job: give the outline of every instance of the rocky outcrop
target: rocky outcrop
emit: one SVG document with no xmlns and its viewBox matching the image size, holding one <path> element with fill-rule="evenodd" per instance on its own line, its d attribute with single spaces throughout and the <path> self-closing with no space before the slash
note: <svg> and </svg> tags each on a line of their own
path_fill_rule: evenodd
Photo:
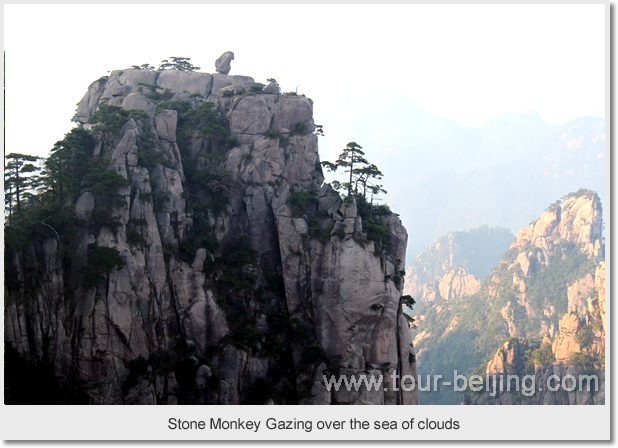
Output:
<svg viewBox="0 0 618 448">
<path fill-rule="evenodd" d="M 522 361 L 528 348 L 528 346 L 525 340 L 521 341 L 509 341 L 504 343 L 503 347 L 498 350 L 493 358 L 488 363 L 486 373 L 491 375 L 497 373 L 513 373 L 518 370 L 519 365 Z"/>
<path fill-rule="evenodd" d="M 588 273 L 587 275 L 579 279 L 574 283 L 568 287 L 568 309 L 573 310 L 578 314 L 584 314 L 588 308 L 587 300 L 592 292 L 595 290 L 595 282 L 593 273 Z"/>
<path fill-rule="evenodd" d="M 596 280 L 589 274 L 569 288 L 570 311 L 560 319 L 558 335 L 552 343 L 547 334 L 539 345 L 531 347 L 526 339 L 510 338 L 488 363 L 484 373 L 498 383 L 497 390 L 493 391 L 493 383 L 488 390 L 468 394 L 463 400 L 463 404 L 534 404 L 593 405 L 605 403 L 605 353 L 604 308 L 601 307 L 599 298 L 604 295 L 604 262 L 602 262 L 595 273 Z M 511 374 L 522 380 L 527 374 L 537 386 L 534 391 L 523 392 L 499 387 L 500 375 L 504 378 Z M 570 377 L 563 385 L 562 380 L 568 376 L 575 378 L 577 386 L 573 387 Z M 583 305 L 579 292 L 586 290 L 586 299 Z M 577 295 L 577 302 L 572 304 L 572 293 Z M 591 386 L 589 391 L 586 378 L 590 378 Z M 558 376 L 558 383 L 552 379 L 552 375 Z M 580 376 L 585 379 L 580 387 Z"/>
<path fill-rule="evenodd" d="M 587 308 L 587 299 L 595 288 L 594 273 L 583 273 L 582 277 L 567 285 L 568 289 L 564 309 L 556 303 L 544 303 L 539 307 L 538 299 L 531 301 L 531 296 L 538 295 L 541 282 L 545 272 L 551 272 L 554 264 L 561 264 L 568 257 L 574 260 L 580 253 L 577 266 L 587 259 L 594 263 L 599 263 L 604 255 L 604 245 L 602 235 L 602 209 L 600 201 L 596 193 L 583 189 L 566 196 L 552 205 L 531 225 L 520 230 L 507 255 L 501 264 L 508 264 L 507 273 L 499 277 L 494 274 L 493 281 L 499 285 L 512 284 L 518 305 L 524 308 L 526 317 L 543 319 L 539 334 L 541 336 L 548 332 L 554 338 L 558 331 L 558 321 L 564 311 L 558 313 L 558 309 L 569 310 L 575 307 L 577 313 L 585 313 Z M 522 323 L 517 323 L 505 315 L 511 336 L 518 335 Z M 500 294 L 501 286 L 491 288 L 491 294 L 495 296 Z M 557 266 L 561 276 L 565 276 L 564 267 Z"/>
<path fill-rule="evenodd" d="M 447 300 L 454 300 L 471 295 L 479 291 L 480 281 L 476 279 L 473 275 L 467 273 L 465 269 L 461 267 L 457 267 L 445 275 L 439 282 L 439 289 L 441 297 Z"/>
<path fill-rule="evenodd" d="M 224 75 L 228 75 L 231 68 L 231 61 L 234 60 L 234 53 L 230 51 L 225 51 L 215 62 L 215 67 L 217 72 Z"/>
<path fill-rule="evenodd" d="M 16 279 L 29 286 L 7 291 L 5 307 L 5 336 L 21 354 L 33 360 L 51 358 L 56 374 L 65 385 L 82 387 L 92 404 L 264 404 L 418 404 L 417 392 L 393 391 L 390 375 L 385 375 L 385 391 L 344 395 L 325 389 L 322 374 L 398 371 L 400 375 L 417 375 L 409 326 L 401 311 L 401 284 L 394 282 L 404 256 L 408 234 L 395 214 L 388 213 L 378 218 L 390 238 L 390 245 L 368 239 L 354 197 L 343 198 L 323 182 L 313 121 L 313 102 L 305 97 L 263 93 L 248 76 L 228 76 L 220 65 L 221 74 L 170 71 L 118 70 L 90 85 L 73 119 L 89 130 L 88 121 L 102 103 L 147 113 L 128 120 L 109 144 L 99 139 L 93 157 L 108 161 L 107 167 L 125 180 L 119 185 L 110 187 L 115 199 L 105 213 L 115 222 L 93 222 L 93 213 L 105 207 L 96 189 L 86 187 L 68 204 L 85 223 L 74 229 L 70 240 L 41 234 L 22 249 L 6 248 Z M 103 274 L 96 286 L 84 282 L 84 275 L 92 266 L 92 254 L 98 247 L 116 251 L 123 262 Z M 196 127 L 170 107 L 155 112 L 166 99 L 184 103 L 206 116 Z M 279 139 L 264 135 L 272 128 L 281 134 Z M 211 109 L 204 100 L 215 101 Z"/>
<path fill-rule="evenodd" d="M 561 363 L 565 363 L 569 361 L 572 354 L 581 352 L 582 347 L 581 347 L 576 338 L 578 332 L 583 326 L 581 320 L 576 312 L 569 312 L 568 314 L 564 315 L 560 321 L 560 333 L 552 345 L 552 351 L 557 362 Z"/>
<path fill-rule="evenodd" d="M 442 278 L 426 283 L 422 286 L 422 290 L 415 295 L 420 300 L 426 302 L 431 302 L 439 298 L 450 301 L 458 300 L 472 295 L 479 291 L 480 285 L 480 281 L 475 278 L 473 274 L 468 274 L 465 268 L 458 266 L 446 272 Z"/>
<path fill-rule="evenodd" d="M 602 238 L 602 208 L 601 203 L 596 193 L 583 189 L 566 196 L 564 202 L 559 201 L 554 204 L 531 225 L 520 230 L 511 248 L 518 248 L 531 247 L 540 249 L 542 253 L 541 262 L 545 262 L 553 252 L 554 246 L 561 240 L 580 245 L 580 251 L 592 258 L 602 258 L 604 254 L 604 246 Z"/>
<path fill-rule="evenodd" d="M 253 78 L 246 76 L 192 72 L 171 70 L 155 71 L 133 69 L 113 70 L 109 76 L 103 77 L 91 84 L 86 94 L 78 104 L 73 120 L 78 123 L 87 124 L 100 103 L 123 107 L 125 109 L 140 109 L 150 114 L 155 111 L 157 103 L 166 98 L 172 101 L 179 101 L 190 100 L 195 104 L 204 100 L 216 102 L 222 88 L 232 86 L 244 89 L 254 84 Z"/>
<path fill-rule="evenodd" d="M 599 311 L 602 319 L 603 331 L 605 331 L 605 261 L 601 261 L 598 266 L 595 272 L 595 289 L 598 295 L 598 299 Z"/>
<path fill-rule="evenodd" d="M 472 405 L 605 405 L 605 370 L 598 366 L 581 366 L 558 361 L 551 363 L 527 365 L 526 352 L 531 353 L 527 340 L 522 339 L 506 342 L 489 362 L 483 374 L 489 376 L 485 380 L 482 389 L 466 393 L 461 404 Z"/>
</svg>

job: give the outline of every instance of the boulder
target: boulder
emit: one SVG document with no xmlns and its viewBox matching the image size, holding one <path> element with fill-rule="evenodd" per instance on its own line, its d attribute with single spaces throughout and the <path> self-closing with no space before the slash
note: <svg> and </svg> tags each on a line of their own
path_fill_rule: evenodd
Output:
<svg viewBox="0 0 618 448">
<path fill-rule="evenodd" d="M 234 53 L 230 51 L 225 51 L 215 62 L 215 66 L 217 73 L 228 75 L 230 71 L 231 67 L 231 61 L 234 60 Z"/>
</svg>

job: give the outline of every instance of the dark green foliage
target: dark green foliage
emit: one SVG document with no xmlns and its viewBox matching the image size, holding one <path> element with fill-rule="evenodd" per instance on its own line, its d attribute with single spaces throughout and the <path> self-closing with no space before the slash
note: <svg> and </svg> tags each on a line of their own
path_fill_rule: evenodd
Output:
<svg viewBox="0 0 618 448">
<path fill-rule="evenodd" d="M 270 84 L 274 84 L 276 87 L 278 95 L 279 94 L 281 93 L 281 89 L 277 81 L 273 78 L 268 78 L 267 81 Z"/>
<path fill-rule="evenodd" d="M 367 239 L 375 241 L 382 241 L 389 238 L 389 235 L 386 228 L 382 224 L 366 223 L 363 227 L 367 234 Z"/>
<path fill-rule="evenodd" d="M 185 174 L 187 176 L 189 187 L 191 191 L 189 199 L 189 205 L 195 210 L 200 210 L 203 214 L 207 211 L 201 206 L 206 205 L 216 214 L 219 214 L 225 211 L 227 206 L 227 200 L 223 186 L 225 173 L 222 169 L 215 169 L 215 168 L 198 171 L 188 163 L 182 167 L 186 167 Z M 205 204 L 198 204 L 197 199 L 194 195 L 199 190 L 207 193 L 210 201 Z"/>
<path fill-rule="evenodd" d="M 89 223 L 93 225 L 96 231 L 99 231 L 101 228 L 106 227 L 111 229 L 115 231 L 118 227 L 122 226 L 122 222 L 118 221 L 118 217 L 112 215 L 109 210 L 103 209 L 95 210 L 89 213 L 88 218 Z"/>
<path fill-rule="evenodd" d="M 585 353 L 573 353 L 570 358 L 569 363 L 570 365 L 583 367 L 587 368 L 591 368 L 594 366 L 595 362 L 594 358 L 590 355 Z"/>
<path fill-rule="evenodd" d="M 97 200 L 98 210 L 93 211 L 94 214 L 102 214 L 106 212 L 110 214 L 113 207 L 118 207 L 125 204 L 123 196 L 119 195 L 117 191 L 120 187 L 129 186 L 129 181 L 112 169 L 106 169 L 107 164 L 105 161 L 101 161 L 92 167 L 89 173 L 84 176 L 82 184 L 84 188 L 89 188 Z M 99 217 L 105 219 L 104 215 Z"/>
<path fill-rule="evenodd" d="M 265 136 L 272 139 L 278 139 L 282 136 L 281 135 L 277 130 L 270 128 L 266 131 Z"/>
<path fill-rule="evenodd" d="M 314 193 L 298 190 L 299 191 L 294 191 L 290 197 L 289 202 L 292 209 L 292 213 L 294 217 L 301 217 L 309 211 L 309 209 L 313 210 L 313 209 L 317 203 L 317 197 Z"/>
<path fill-rule="evenodd" d="M 134 69 L 145 70 L 152 71 L 156 70 L 154 69 L 156 68 L 148 63 L 146 63 L 139 66 L 137 65 L 132 65 L 131 68 Z"/>
<path fill-rule="evenodd" d="M 590 326 L 587 326 L 580 330 L 576 332 L 576 340 L 579 345 L 584 349 L 589 348 L 592 344 L 594 340 L 594 332 Z"/>
<path fill-rule="evenodd" d="M 382 193 L 387 193 L 380 184 L 373 183 L 373 180 L 381 180 L 383 175 L 376 165 L 370 163 L 364 158 L 365 154 L 362 150 L 362 147 L 355 142 L 349 142 L 342 152 L 335 163 L 325 161 L 321 164 L 331 172 L 335 172 L 341 168 L 349 174 L 349 182 L 344 182 L 334 181 L 332 184 L 333 188 L 337 190 L 344 188 L 348 191 L 348 194 L 361 195 L 359 189 L 362 189 L 362 196 L 367 200 L 367 193 L 371 193 L 370 199 L 370 203 L 373 203 L 373 196 Z"/>
<path fill-rule="evenodd" d="M 107 169 L 103 171 L 94 171 L 85 176 L 84 181 L 85 186 L 89 187 L 94 195 L 99 196 L 107 196 L 114 195 L 113 192 L 116 188 L 129 185 L 129 181 L 112 169 Z"/>
<path fill-rule="evenodd" d="M 256 253 L 250 248 L 248 236 L 242 235 L 237 239 L 227 243 L 222 253 L 222 259 L 225 265 L 229 267 L 236 268 L 242 267 L 253 262 Z"/>
<path fill-rule="evenodd" d="M 568 286 L 572 285 L 575 281 L 589 273 L 594 273 L 596 265 L 593 261 L 588 259 L 585 254 L 579 252 L 574 244 L 565 241 L 558 253 L 549 258 L 551 269 L 546 269 L 533 273 L 531 279 L 527 284 L 527 296 L 534 310 L 542 314 L 542 310 L 554 306 L 559 315 L 566 314 L 568 304 L 564 299 L 567 295 Z"/>
<path fill-rule="evenodd" d="M 409 295 L 404 295 L 401 297 L 401 301 L 402 305 L 405 305 L 411 309 L 413 308 L 413 307 L 416 303 L 415 299 L 413 298 Z"/>
<path fill-rule="evenodd" d="M 137 109 L 125 110 L 121 107 L 104 104 L 100 104 L 97 110 L 90 119 L 88 123 L 95 124 L 92 130 L 94 134 L 100 136 L 105 145 L 110 145 L 119 133 L 125 123 L 131 119 L 140 120 L 144 120 L 149 117 L 145 112 Z"/>
<path fill-rule="evenodd" d="M 255 83 L 250 87 L 249 92 L 251 94 L 256 94 L 261 93 L 264 86 L 263 85 L 259 83 Z"/>
<path fill-rule="evenodd" d="M 120 255 L 119 251 L 113 248 L 97 246 L 94 242 L 88 245 L 88 260 L 86 265 L 79 270 L 84 276 L 83 286 L 88 289 L 95 287 L 105 279 L 105 275 L 109 274 L 113 268 L 120 269 L 127 264 Z"/>
<path fill-rule="evenodd" d="M 185 57 L 177 57 L 173 56 L 168 59 L 161 61 L 159 68 L 159 70 L 167 70 L 190 71 L 196 71 L 200 69 L 200 67 L 194 66 L 189 62 L 191 58 Z"/>
<path fill-rule="evenodd" d="M 542 344 L 540 348 L 532 351 L 532 360 L 535 364 L 544 365 L 551 365 L 555 360 L 555 358 L 552 351 L 552 347 L 550 343 L 547 342 Z"/>
<path fill-rule="evenodd" d="M 597 193 L 595 191 L 583 188 L 581 188 L 575 192 L 572 192 L 567 194 L 562 197 L 562 201 L 565 201 L 571 198 L 577 198 L 589 196 L 592 197 L 598 197 Z"/>
<path fill-rule="evenodd" d="M 195 130 L 199 130 L 202 136 L 208 138 L 218 141 L 224 141 L 229 135 L 229 131 L 226 126 L 223 118 L 214 108 L 214 103 L 210 102 L 204 102 L 197 107 L 189 110 L 181 116 L 185 132 Z"/>
<path fill-rule="evenodd" d="M 33 163 L 38 161 L 39 157 L 23 154 L 15 153 L 11 153 L 5 157 L 5 205 L 8 209 L 9 222 L 12 218 L 13 203 L 18 213 L 21 213 L 23 199 L 25 195 L 38 186 L 39 182 L 39 178 L 35 173 L 41 169 Z"/>
<path fill-rule="evenodd" d="M 306 124 L 303 122 L 298 122 L 294 127 L 291 132 L 290 134 L 293 135 L 306 135 L 310 132 L 308 132 Z"/>
<path fill-rule="evenodd" d="M 169 101 L 164 101 L 158 104 L 155 111 L 155 115 L 160 113 L 165 110 L 175 110 L 179 117 L 183 114 L 187 113 L 191 108 L 191 101 L 187 101 L 167 100 Z"/>
<path fill-rule="evenodd" d="M 358 213 L 362 217 L 363 230 L 367 235 L 367 239 L 375 242 L 376 246 L 376 252 L 380 254 L 382 250 L 388 251 L 391 246 L 390 235 L 383 219 L 392 214 L 389 207 L 373 205 L 367 202 L 364 196 L 360 195 L 355 196 Z"/>
<path fill-rule="evenodd" d="M 562 202 L 560 199 L 550 205 L 547 209 L 548 212 L 555 213 L 559 212 L 561 210 L 561 206 Z"/>
<path fill-rule="evenodd" d="M 229 150 L 240 145 L 239 141 L 235 138 L 229 138 L 225 140 L 224 147 L 227 150 Z"/>
<path fill-rule="evenodd" d="M 141 93 L 145 96 L 156 103 L 160 101 L 165 101 L 170 99 L 173 95 L 170 89 L 166 89 L 160 86 L 154 84 L 140 83 L 137 85 L 146 87 L 149 90 Z"/>
<path fill-rule="evenodd" d="M 95 141 L 92 133 L 82 128 L 75 128 L 65 135 L 64 139 L 57 142 L 52 149 L 49 157 L 45 160 L 42 175 L 42 184 L 53 201 L 63 202 L 66 197 L 78 194 L 81 189 L 83 179 L 93 165 L 91 157 L 95 147 Z"/>
<path fill-rule="evenodd" d="M 197 212 L 193 216 L 193 226 L 188 229 L 186 241 L 180 242 L 178 250 L 178 257 L 182 260 L 188 263 L 192 263 L 199 248 L 205 248 L 211 254 L 215 253 L 219 248 L 219 243 L 215 235 L 215 229 L 209 223 L 204 213 Z"/>
<path fill-rule="evenodd" d="M 128 227 L 126 233 L 126 239 L 127 243 L 135 245 L 140 244 L 144 244 L 145 240 L 141 233 L 136 230 L 132 227 Z"/>
</svg>

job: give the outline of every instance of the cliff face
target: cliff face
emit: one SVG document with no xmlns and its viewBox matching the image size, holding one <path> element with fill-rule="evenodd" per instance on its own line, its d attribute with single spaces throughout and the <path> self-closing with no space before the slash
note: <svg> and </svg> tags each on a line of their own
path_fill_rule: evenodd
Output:
<svg viewBox="0 0 618 448">
<path fill-rule="evenodd" d="M 589 405 L 605 404 L 605 312 L 604 305 L 605 289 L 604 285 L 605 269 L 605 262 L 600 262 L 593 277 L 589 274 L 578 283 L 578 292 L 583 283 L 588 290 L 586 304 L 569 306 L 569 312 L 560 319 L 560 331 L 553 343 L 547 335 L 541 343 L 520 339 L 513 339 L 507 342 L 499 349 L 488 363 L 484 373 L 488 375 L 518 375 L 521 379 L 525 375 L 533 375 L 535 383 L 541 387 L 529 396 L 514 391 L 498 390 L 492 395 L 491 391 L 469 394 L 464 400 L 464 404 L 482 405 L 491 404 Z M 570 390 L 571 385 L 553 390 L 546 387 L 552 374 L 561 379 L 569 375 L 577 379 L 582 375 L 592 375 L 596 377 L 589 390 L 586 383 Z M 569 305 L 571 302 L 573 288 L 569 288 Z M 553 382 L 551 388 L 556 388 Z"/>
<path fill-rule="evenodd" d="M 574 405 L 605 404 L 605 262 L 597 259 L 603 256 L 601 207 L 595 194 L 580 192 L 568 196 L 561 207 L 554 205 L 534 223 L 520 231 L 511 248 L 519 252 L 509 270 L 520 268 L 520 275 L 515 276 L 519 302 L 525 305 L 531 319 L 537 314 L 528 301 L 527 286 L 534 272 L 543 271 L 552 275 L 551 265 L 556 259 L 556 254 L 563 254 L 568 243 L 573 244 L 576 251 L 585 256 L 595 269 L 584 272 L 575 280 L 568 283 L 561 305 L 566 307 L 566 313 L 560 316 L 558 326 L 543 324 L 541 336 L 545 333 L 542 342 L 538 340 L 514 339 L 505 343 L 489 361 L 484 373 L 488 375 L 499 373 L 522 375 L 533 374 L 537 385 L 546 385 L 552 374 L 560 378 L 571 375 L 578 379 L 580 375 L 596 375 L 598 390 L 550 390 L 544 386 L 531 396 L 507 391 L 497 392 L 494 396 L 489 392 L 471 393 L 464 404 L 559 404 Z M 513 315 L 507 312 L 505 318 L 513 328 L 511 335 L 521 335 L 513 321 L 507 318 Z M 542 310 L 545 317 L 558 315 L 555 306 Z"/>
<path fill-rule="evenodd" d="M 602 209 L 600 201 L 594 192 L 582 189 L 567 196 L 562 204 L 556 203 L 549 207 L 546 212 L 542 214 L 538 220 L 518 232 L 516 239 L 510 248 L 522 248 L 529 245 L 541 249 L 546 260 L 552 253 L 552 248 L 561 240 L 580 245 L 580 251 L 591 258 L 602 258 L 604 254 L 604 248 L 602 244 Z"/>
<path fill-rule="evenodd" d="M 535 364 L 531 366 L 526 366 L 526 352 L 532 351 L 527 341 L 523 340 L 506 342 L 503 348 L 499 349 L 487 366 L 487 375 L 495 375 L 497 383 L 496 391 L 493 393 L 493 382 L 488 391 L 478 393 L 468 393 L 464 398 L 462 404 L 472 405 L 605 405 L 605 370 L 599 367 L 575 365 L 567 363 L 556 362 L 549 364 Z M 521 389 L 515 392 L 515 383 L 511 382 L 511 390 L 507 392 L 506 379 L 503 383 L 503 391 L 500 391 L 499 380 L 501 374 L 504 380 L 509 375 L 516 375 L 521 381 L 526 374 L 533 377 L 536 390 L 532 394 L 530 390 L 524 394 Z M 561 380 L 569 375 L 575 378 L 577 386 L 570 390 L 572 386 L 569 378 L 565 388 L 559 387 Z M 583 387 L 578 386 L 580 375 L 595 376 L 590 382 L 590 388 L 587 380 L 581 383 Z M 532 380 L 526 380 L 529 388 Z M 553 375 L 561 379 L 557 382 Z"/>
<path fill-rule="evenodd" d="M 458 266 L 446 272 L 442 278 L 424 284 L 416 296 L 422 301 L 432 302 L 439 298 L 449 301 L 457 300 L 474 294 L 479 291 L 480 281 L 471 274 L 468 274 L 464 267 Z"/>
<path fill-rule="evenodd" d="M 96 136 L 92 157 L 123 178 L 110 188 L 115 195 L 110 203 L 94 185 L 65 200 L 64 209 L 73 210 L 78 223 L 68 236 L 43 230 L 22 247 L 7 247 L 5 256 L 12 276 L 21 286 L 5 290 L 5 337 L 29 360 L 50 360 L 63 385 L 82 387 L 92 404 L 173 404 L 178 403 L 251 404 L 418 404 L 416 392 L 393 391 L 389 376 L 385 376 L 387 390 L 373 393 L 328 392 L 322 382 L 323 373 L 361 374 L 368 369 L 375 374 L 397 369 L 400 375 L 416 375 L 411 336 L 400 306 L 401 286 L 394 281 L 405 258 L 407 234 L 396 215 L 386 212 L 377 218 L 390 240 L 369 240 L 363 229 L 363 214 L 354 197 L 343 198 L 323 182 L 310 98 L 280 94 L 276 83 L 265 87 L 249 77 L 174 71 L 128 70 L 115 71 L 90 85 L 73 118 Z M 116 131 L 102 128 L 96 110 L 120 114 L 114 105 L 132 114 Z M 103 269 L 97 255 L 118 253 L 115 266 Z M 90 281 L 94 269 L 99 281 Z"/>
<path fill-rule="evenodd" d="M 604 356 L 604 244 L 602 238 L 602 206 L 596 193 L 586 190 L 579 190 L 552 204 L 539 219 L 519 231 L 515 240 L 494 269 L 483 279 L 477 292 L 463 299 L 453 300 L 446 288 L 438 290 L 442 295 L 418 310 L 416 318 L 417 325 L 413 332 L 420 374 L 430 371 L 451 374 L 454 368 L 469 375 L 487 357 L 496 365 L 508 364 L 506 356 L 499 348 L 507 338 L 527 338 L 529 345 L 526 350 L 537 351 L 537 363 L 546 373 L 554 361 L 563 368 L 594 368 L 600 371 Z M 430 392 L 420 398 L 423 403 L 454 403 L 460 399 L 453 394 Z M 519 361 L 534 373 L 535 367 L 532 358 L 527 355 Z M 546 402 L 570 402 L 571 398 L 562 399 L 552 396 Z M 497 404 L 502 402 L 494 397 L 485 401 Z M 578 338 L 589 343 L 584 348 L 577 342 Z M 545 338 L 548 345 L 543 346 L 540 338 Z M 446 282 L 452 290 L 453 283 Z"/>
</svg>

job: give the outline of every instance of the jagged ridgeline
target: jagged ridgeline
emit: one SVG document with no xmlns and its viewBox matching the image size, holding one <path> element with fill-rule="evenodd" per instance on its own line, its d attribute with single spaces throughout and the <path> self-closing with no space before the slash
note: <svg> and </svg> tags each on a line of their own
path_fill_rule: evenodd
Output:
<svg viewBox="0 0 618 448">
<path fill-rule="evenodd" d="M 498 365 L 497 357 L 518 373 L 544 368 L 542 375 L 548 376 L 553 367 L 558 375 L 572 368 L 597 366 L 604 363 L 604 325 L 605 304 L 604 281 L 604 246 L 601 202 L 595 192 L 582 189 L 553 203 L 540 218 L 521 230 L 499 263 L 481 282 L 478 292 L 465 297 L 446 300 L 439 294 L 434 302 L 426 302 L 418 310 L 414 338 L 420 375 L 439 374 L 451 382 L 455 370 L 460 374 L 469 375 L 474 371 L 485 374 L 489 359 L 495 357 L 492 366 Z M 566 404 L 578 401 L 568 395 L 562 396 L 537 395 L 531 400 L 508 398 L 496 400 L 473 396 L 468 402 L 503 404 L 523 403 Z M 463 397 L 448 387 L 436 391 L 420 393 L 421 404 L 457 404 Z M 593 403 L 597 399 L 579 397 L 579 402 Z"/>
<path fill-rule="evenodd" d="M 377 207 L 352 195 L 342 197 L 323 181 L 312 101 L 302 95 L 281 93 L 275 80 L 264 86 L 247 76 L 229 76 L 226 69 L 212 75 L 173 65 L 157 72 L 149 66 L 114 71 L 90 85 L 73 118 L 79 125 L 58 142 L 45 162 L 37 192 L 19 198 L 12 189 L 5 247 L 5 399 L 7 403 L 178 404 L 416 404 L 416 392 L 393 391 L 390 374 L 384 378 L 388 391 L 328 392 L 321 381 L 324 374 L 392 373 L 395 368 L 400 375 L 416 374 L 410 330 L 401 312 L 401 279 L 408 236 L 398 217 L 385 206 Z M 23 159 L 14 176 L 25 175 Z M 364 220 L 371 224 L 371 233 L 363 228 Z"/>
<path fill-rule="evenodd" d="M 433 301 L 439 296 L 446 300 L 450 300 L 470 295 L 478 291 L 480 284 L 480 279 L 487 275 L 500 260 L 502 256 L 508 249 L 515 236 L 508 230 L 499 227 L 491 228 L 485 225 L 468 231 L 456 231 L 443 236 L 425 251 L 419 254 L 406 271 L 404 293 L 412 296 L 421 301 Z"/>
</svg>

